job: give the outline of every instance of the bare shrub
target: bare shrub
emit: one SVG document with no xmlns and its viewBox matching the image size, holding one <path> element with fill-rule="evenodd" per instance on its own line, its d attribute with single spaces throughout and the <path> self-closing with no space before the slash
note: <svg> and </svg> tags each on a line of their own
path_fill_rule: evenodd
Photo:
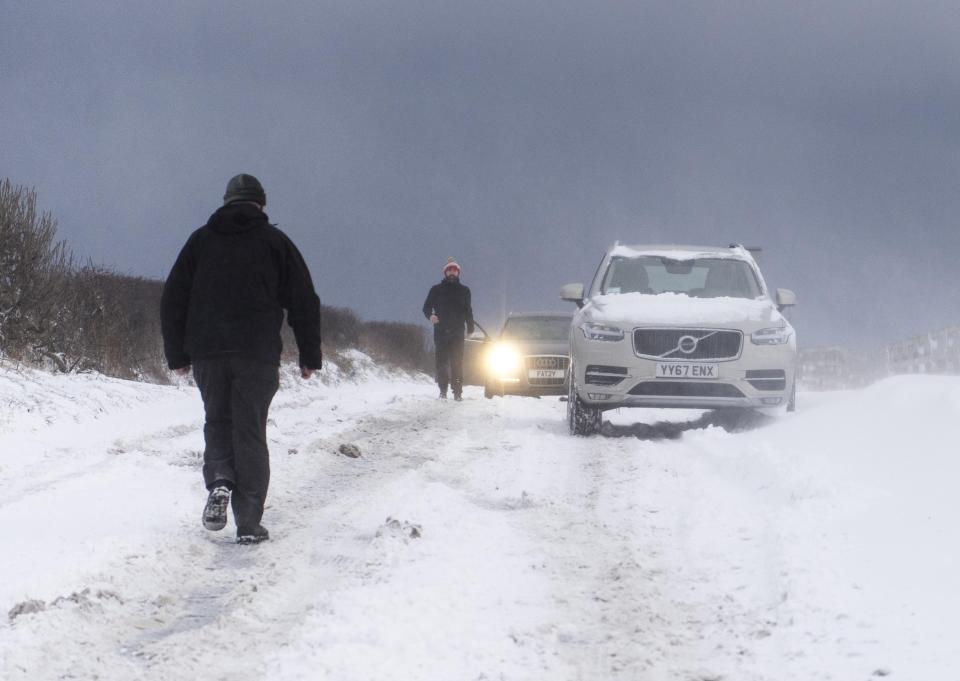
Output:
<svg viewBox="0 0 960 681">
<path fill-rule="evenodd" d="M 410 370 L 419 371 L 429 368 L 430 362 L 425 333 L 420 326 L 408 323 L 379 321 L 363 323 L 360 335 L 360 348 L 378 362 Z"/>
<path fill-rule="evenodd" d="M 348 308 L 323 306 L 321 311 L 324 342 L 332 347 L 341 348 L 356 347 L 360 338 L 362 324 L 353 311 Z"/>
<path fill-rule="evenodd" d="M 7 178 L 0 182 L 0 351 L 9 356 L 26 361 L 39 361 L 44 357 L 56 360 L 56 349 L 52 346 L 63 314 L 62 302 L 72 264 L 72 257 L 63 241 L 56 241 L 57 224 L 49 212 L 37 213 L 35 191 L 13 185 Z"/>
<path fill-rule="evenodd" d="M 363 323 L 350 308 L 321 306 L 322 349 L 325 357 L 334 355 L 340 350 L 358 347 Z M 294 335 L 289 325 L 285 322 L 281 331 L 281 338 L 283 347 L 282 360 L 295 362 L 299 359 Z"/>
<path fill-rule="evenodd" d="M 69 291 L 65 299 L 64 319 L 57 341 L 58 350 L 63 362 L 62 370 L 71 371 L 93 370 L 121 378 L 156 380 L 166 380 L 158 311 L 162 282 L 119 274 L 97 266 L 89 265 L 71 273 Z"/>
</svg>

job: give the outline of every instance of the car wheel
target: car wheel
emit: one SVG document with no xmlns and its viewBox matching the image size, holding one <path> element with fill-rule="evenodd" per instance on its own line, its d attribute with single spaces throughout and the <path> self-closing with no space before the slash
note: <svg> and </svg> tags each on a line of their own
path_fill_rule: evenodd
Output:
<svg viewBox="0 0 960 681">
<path fill-rule="evenodd" d="M 794 380 L 788 400 L 786 410 L 788 412 L 796 412 L 796 380 Z"/>
<path fill-rule="evenodd" d="M 599 408 L 586 405 L 577 395 L 575 383 L 573 379 L 573 369 L 571 365 L 571 377 L 569 385 L 567 404 L 567 416 L 569 431 L 571 435 L 585 436 L 593 434 L 599 431 L 602 420 L 602 412 Z"/>
</svg>

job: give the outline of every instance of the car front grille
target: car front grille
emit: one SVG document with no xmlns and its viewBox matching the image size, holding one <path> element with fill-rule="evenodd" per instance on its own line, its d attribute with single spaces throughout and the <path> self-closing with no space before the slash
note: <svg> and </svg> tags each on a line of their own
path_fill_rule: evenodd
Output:
<svg viewBox="0 0 960 681">
<path fill-rule="evenodd" d="M 641 328 L 634 331 L 634 348 L 637 355 L 645 358 L 667 360 L 694 360 L 698 361 L 735 359 L 740 355 L 743 337 L 741 331 L 731 330 L 672 328 Z"/>
<path fill-rule="evenodd" d="M 550 370 L 554 371 L 559 370 L 566 372 L 569 360 L 567 356 L 540 355 L 535 356 L 526 356 L 525 361 L 529 385 L 542 387 L 561 386 L 565 384 L 565 377 L 555 378 L 537 378 L 530 373 L 539 370 Z"/>
<path fill-rule="evenodd" d="M 726 383 L 713 383 L 678 381 L 647 381 L 637 384 L 628 394 L 639 396 L 695 397 L 743 398 L 744 394 L 734 386 Z"/>
</svg>

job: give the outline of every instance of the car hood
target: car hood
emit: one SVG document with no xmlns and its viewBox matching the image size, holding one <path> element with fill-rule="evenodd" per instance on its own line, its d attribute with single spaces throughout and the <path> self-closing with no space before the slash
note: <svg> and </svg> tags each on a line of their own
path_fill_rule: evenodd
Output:
<svg viewBox="0 0 960 681">
<path fill-rule="evenodd" d="M 769 299 L 715 298 L 692 298 L 683 294 L 667 293 L 655 295 L 635 293 L 612 295 L 597 295 L 582 309 L 584 320 L 602 322 L 619 322 L 628 325 L 706 325 L 735 328 L 754 327 L 759 328 L 765 325 L 776 326 L 787 322 Z"/>
<path fill-rule="evenodd" d="M 566 356 L 569 352 L 569 341 L 565 339 L 563 340 L 527 340 L 506 338 L 500 342 L 508 343 L 514 346 L 524 355 L 559 355 Z"/>
</svg>

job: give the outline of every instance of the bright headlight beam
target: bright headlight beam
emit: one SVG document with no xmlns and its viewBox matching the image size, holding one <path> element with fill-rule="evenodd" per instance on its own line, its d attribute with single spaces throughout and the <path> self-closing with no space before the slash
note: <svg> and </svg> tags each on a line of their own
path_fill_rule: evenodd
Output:
<svg viewBox="0 0 960 681">
<path fill-rule="evenodd" d="M 496 344 L 490 350 L 487 356 L 486 361 L 488 370 L 495 375 L 499 376 L 512 375 L 516 373 L 520 367 L 522 358 L 516 348 L 506 344 Z"/>
</svg>

